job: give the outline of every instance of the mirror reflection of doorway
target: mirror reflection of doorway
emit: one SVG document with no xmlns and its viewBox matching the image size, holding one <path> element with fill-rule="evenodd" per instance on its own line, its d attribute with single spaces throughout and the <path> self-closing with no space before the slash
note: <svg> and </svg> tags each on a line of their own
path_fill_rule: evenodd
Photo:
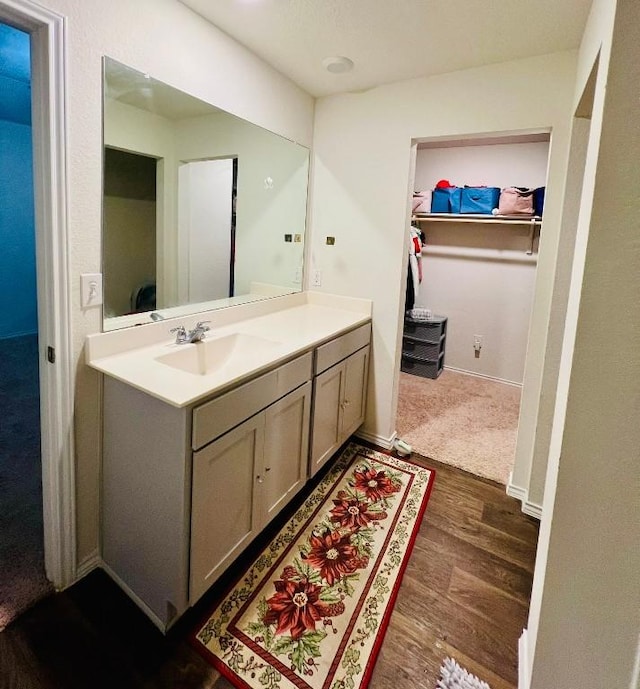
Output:
<svg viewBox="0 0 640 689">
<path fill-rule="evenodd" d="M 237 158 L 190 161 L 180 164 L 178 181 L 179 195 L 179 233 L 182 259 L 180 270 L 181 299 L 193 303 L 234 296 L 235 235 L 236 227 L 235 201 L 237 186 Z"/>
<path fill-rule="evenodd" d="M 105 146 L 104 173 L 104 234 L 104 273 L 107 277 L 104 286 L 104 307 L 106 315 L 113 316 L 149 311 L 156 309 L 157 172 L 158 160 L 152 157 Z"/>
</svg>

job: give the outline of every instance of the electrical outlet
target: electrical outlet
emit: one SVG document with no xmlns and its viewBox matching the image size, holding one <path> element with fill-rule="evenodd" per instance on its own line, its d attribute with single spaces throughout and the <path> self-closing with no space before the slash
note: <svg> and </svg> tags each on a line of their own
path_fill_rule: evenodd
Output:
<svg viewBox="0 0 640 689">
<path fill-rule="evenodd" d="M 320 270 L 315 268 L 312 274 L 312 286 L 316 287 L 320 287 L 322 283 L 322 274 Z"/>
<path fill-rule="evenodd" d="M 294 233 L 294 242 L 296 243 L 300 243 L 302 240 L 302 236 L 300 233 L 296 233 L 295 235 Z"/>
<path fill-rule="evenodd" d="M 474 335 L 473 338 L 474 338 L 473 343 L 473 347 L 476 352 L 478 352 L 481 350 L 483 343 L 483 336 L 481 335 Z"/>
<path fill-rule="evenodd" d="M 103 299 L 102 274 L 97 273 L 95 274 L 81 274 L 81 308 L 89 308 L 102 305 Z"/>
<path fill-rule="evenodd" d="M 297 268 L 295 272 L 294 278 L 293 282 L 296 284 L 301 284 L 302 280 L 302 268 Z"/>
</svg>

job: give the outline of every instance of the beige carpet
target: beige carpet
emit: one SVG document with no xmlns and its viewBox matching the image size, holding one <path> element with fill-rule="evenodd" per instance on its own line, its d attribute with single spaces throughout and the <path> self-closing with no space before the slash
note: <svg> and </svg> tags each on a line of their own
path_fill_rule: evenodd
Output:
<svg viewBox="0 0 640 689">
<path fill-rule="evenodd" d="M 474 474 L 506 484 L 513 468 L 521 388 L 473 376 L 445 370 L 437 380 L 427 379 L 401 372 L 397 423 L 398 437 L 410 443 L 415 451 L 432 459 L 458 467 Z"/>
</svg>

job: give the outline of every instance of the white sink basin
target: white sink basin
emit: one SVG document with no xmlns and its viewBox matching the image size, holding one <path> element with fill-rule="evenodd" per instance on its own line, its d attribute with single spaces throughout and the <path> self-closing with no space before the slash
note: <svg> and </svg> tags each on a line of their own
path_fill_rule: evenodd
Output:
<svg viewBox="0 0 640 689">
<path fill-rule="evenodd" d="M 197 343 L 177 345 L 173 351 L 156 357 L 156 361 L 164 365 L 195 375 L 208 375 L 228 367 L 234 367 L 254 361 L 259 356 L 273 352 L 280 347 L 282 343 L 255 336 L 243 334 L 233 334 L 223 337 L 207 339 Z"/>
</svg>

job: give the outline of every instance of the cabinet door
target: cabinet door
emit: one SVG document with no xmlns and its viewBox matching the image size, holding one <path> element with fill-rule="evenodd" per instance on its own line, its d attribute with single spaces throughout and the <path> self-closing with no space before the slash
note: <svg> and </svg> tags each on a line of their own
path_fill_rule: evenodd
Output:
<svg viewBox="0 0 640 689">
<path fill-rule="evenodd" d="M 311 400 L 311 383 L 308 382 L 267 409 L 265 423 L 264 481 L 260 486 L 260 500 L 262 520 L 261 527 L 265 525 L 278 514 L 305 484 L 308 472 L 309 424 Z"/>
<path fill-rule="evenodd" d="M 334 366 L 315 378 L 314 387 L 313 419 L 310 470 L 310 477 L 315 474 L 339 447 L 342 441 L 342 401 L 344 382 L 345 367 L 344 362 Z"/>
<path fill-rule="evenodd" d="M 366 397 L 368 381 L 369 349 L 368 345 L 347 358 L 345 362 L 345 368 L 344 391 L 342 403 L 343 407 L 342 436 L 342 441 L 346 440 L 364 421 L 366 408 Z"/>
<path fill-rule="evenodd" d="M 262 465 L 264 441 L 264 413 L 258 414 L 193 455 L 192 488 L 192 503 L 189 600 L 192 605 L 216 580 L 230 562 L 237 556 L 256 534 L 260 527 L 258 514 L 255 508 L 255 495 Z"/>
</svg>

